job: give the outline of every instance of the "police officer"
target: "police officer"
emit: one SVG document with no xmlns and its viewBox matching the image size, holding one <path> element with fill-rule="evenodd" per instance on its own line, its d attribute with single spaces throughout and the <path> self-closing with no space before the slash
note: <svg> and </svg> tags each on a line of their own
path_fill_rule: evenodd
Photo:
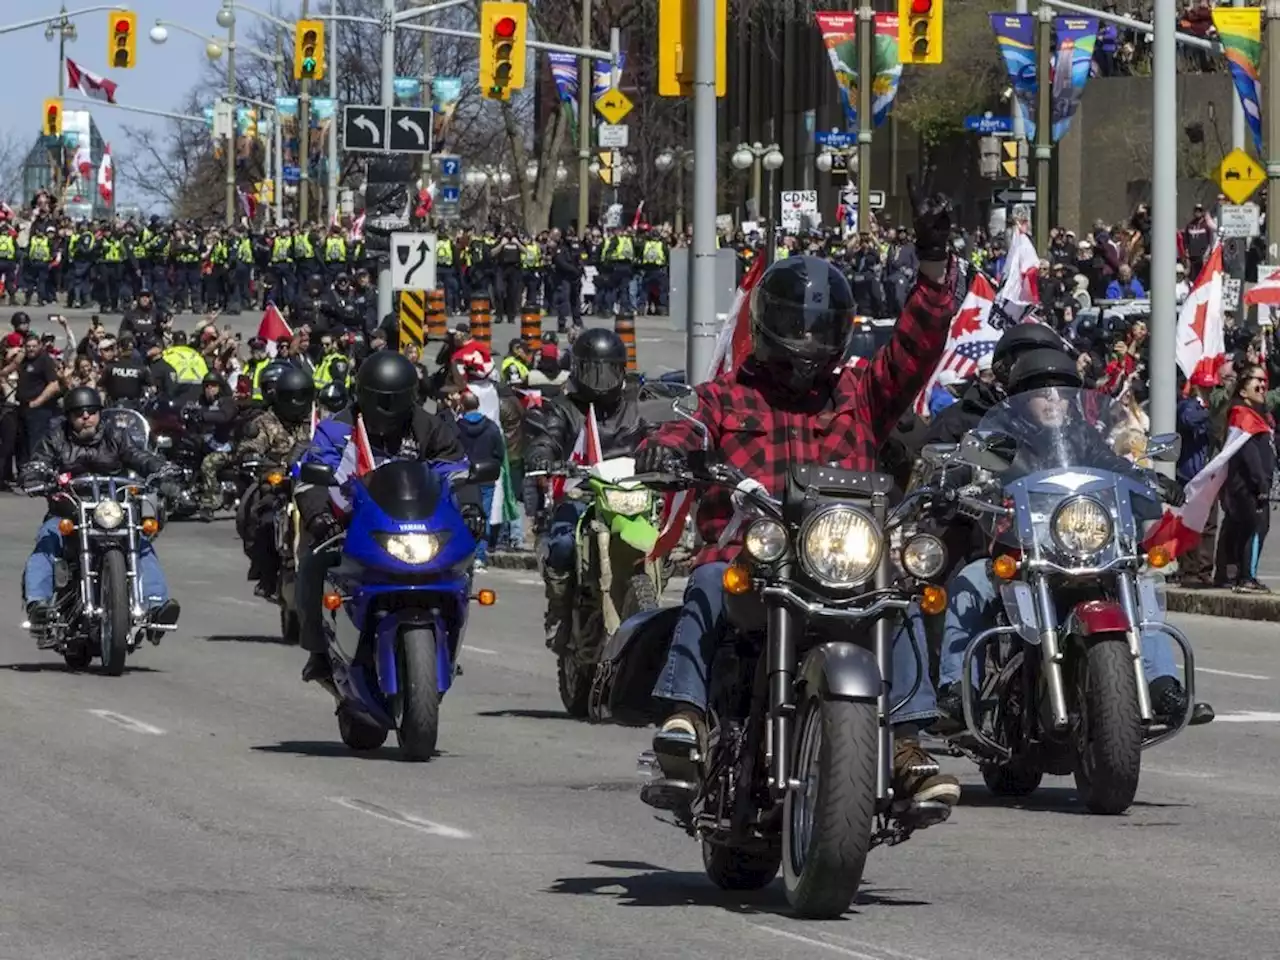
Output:
<svg viewBox="0 0 1280 960">
<path fill-rule="evenodd" d="M 455 264 L 455 252 L 453 240 L 443 233 L 437 240 L 436 250 L 437 282 L 444 292 L 446 313 L 451 316 L 456 315 L 462 312 L 460 292 L 459 277 Z"/>
<path fill-rule="evenodd" d="M 34 227 L 29 238 L 22 278 L 25 295 L 24 305 L 30 306 L 33 292 L 39 304 L 44 305 L 52 301 L 53 297 L 50 281 L 50 268 L 56 246 L 56 229 L 51 225 L 37 233 Z"/>
<path fill-rule="evenodd" d="M 554 305 L 559 333 L 566 332 L 570 316 L 575 326 L 581 327 L 582 279 L 584 272 L 584 255 L 576 236 L 569 232 L 554 253 L 552 264 L 554 275 Z"/>
<path fill-rule="evenodd" d="M 633 241 L 629 231 L 618 231 L 606 243 L 602 251 L 603 271 L 606 275 L 607 292 L 603 305 L 597 304 L 597 314 L 607 314 L 615 305 L 621 313 L 631 313 L 634 309 L 631 287 L 634 272 L 635 252 Z"/>
<path fill-rule="evenodd" d="M 68 248 L 70 259 L 71 282 L 67 284 L 67 309 L 88 308 L 91 289 L 91 274 L 97 256 L 96 249 L 96 240 L 86 221 L 81 221 L 77 230 L 72 234 Z"/>
<path fill-rule="evenodd" d="M 523 249 L 512 228 L 508 227 L 504 229 L 501 241 L 493 249 L 493 259 L 495 264 L 497 280 L 496 286 L 498 301 L 494 311 L 494 322 L 501 322 L 504 317 L 507 323 L 516 323 L 520 313 L 520 302 L 523 286 L 521 267 L 524 254 Z"/>
<path fill-rule="evenodd" d="M 117 312 L 119 308 L 121 289 L 127 255 L 125 242 L 113 228 L 104 233 L 99 245 L 100 262 L 98 267 L 102 293 L 101 306 L 104 312 Z"/>
<path fill-rule="evenodd" d="M 161 354 L 156 385 L 159 390 L 172 399 L 182 402 L 195 402 L 199 397 L 202 383 L 209 372 L 207 364 L 202 355 L 188 344 L 185 332 L 176 330 L 172 335 L 173 344 L 164 349 Z"/>
<path fill-rule="evenodd" d="M 650 306 L 655 306 L 658 313 L 665 314 L 667 310 L 667 279 L 666 275 L 668 256 L 666 245 L 656 233 L 650 232 L 645 239 L 641 251 L 642 307 L 646 313 Z"/>
<path fill-rule="evenodd" d="M 521 256 L 521 266 L 523 273 L 524 301 L 526 306 L 531 308 L 540 307 L 542 300 L 542 277 L 543 257 L 542 248 L 536 240 L 530 238 L 523 242 Z"/>
<path fill-rule="evenodd" d="M 100 378 L 100 387 L 109 405 L 138 409 L 150 383 L 150 376 L 146 365 L 134 356 L 131 348 L 125 356 L 116 339 L 106 335 L 99 342 L 98 347 L 102 370 Z"/>
<path fill-rule="evenodd" d="M 227 315 L 239 315 L 245 305 L 250 302 L 250 286 L 255 257 L 253 243 L 241 228 L 234 228 L 229 246 L 229 258 L 227 292 Z"/>
<path fill-rule="evenodd" d="M 16 305 L 17 284 L 18 276 L 18 258 L 17 235 L 14 227 L 6 223 L 0 230 L 0 281 L 8 298 L 8 303 L 11 307 Z"/>
<path fill-rule="evenodd" d="M 250 356 L 242 369 L 241 376 L 248 379 L 250 384 L 249 392 L 253 401 L 259 402 L 263 400 L 261 385 L 262 374 L 271 361 L 266 349 L 266 341 L 262 337 L 254 336 L 248 342 Z"/>
<path fill-rule="evenodd" d="M 324 243 L 323 252 L 324 270 L 328 283 L 332 284 L 339 274 L 345 273 L 348 262 L 347 240 L 343 237 L 341 228 L 339 224 L 335 223 L 330 226 L 329 234 Z"/>
</svg>

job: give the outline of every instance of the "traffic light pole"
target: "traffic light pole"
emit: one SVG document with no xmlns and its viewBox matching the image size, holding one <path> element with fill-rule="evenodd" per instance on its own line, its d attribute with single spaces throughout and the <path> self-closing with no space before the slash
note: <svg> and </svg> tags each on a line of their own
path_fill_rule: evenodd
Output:
<svg viewBox="0 0 1280 960">
<path fill-rule="evenodd" d="M 870 188 L 872 168 L 872 145 L 874 121 L 872 106 L 872 50 L 874 42 L 875 12 L 869 3 L 865 3 L 857 10 L 858 18 L 857 24 L 859 69 L 858 92 L 858 169 L 857 176 L 858 220 L 857 229 L 862 232 L 868 232 L 873 216 L 870 205 Z"/>
<path fill-rule="evenodd" d="M 579 59 L 578 70 L 579 103 L 578 114 L 578 166 L 579 184 L 578 207 L 578 235 L 585 241 L 587 227 L 590 217 L 590 166 L 592 119 L 591 91 L 593 80 L 591 60 L 585 57 Z M 591 44 L 592 0 L 582 0 L 581 14 L 582 42 L 585 47 Z"/>
<path fill-rule="evenodd" d="M 299 103 L 299 185 L 298 189 L 299 207 L 299 226 L 303 228 L 309 216 L 309 188 L 310 184 L 309 159 L 310 89 L 310 81 L 305 79 L 301 81 Z M 302 0 L 300 19 L 307 19 L 309 15 L 309 0 Z"/>
<path fill-rule="evenodd" d="M 236 202 L 236 175 L 237 119 L 235 103 L 236 91 L 236 57 L 235 22 L 233 18 L 227 28 L 227 92 L 228 106 L 231 111 L 231 121 L 226 147 L 225 221 L 229 227 L 235 223 Z"/>
<path fill-rule="evenodd" d="M 1036 191 L 1035 240 L 1041 250 L 1047 250 L 1050 225 L 1050 162 L 1052 150 L 1052 101 L 1053 85 L 1051 79 L 1053 13 L 1050 7 L 1043 5 L 1038 8 L 1037 41 L 1036 53 L 1038 86 L 1037 91 L 1035 148 L 1036 170 L 1035 185 Z"/>
<path fill-rule="evenodd" d="M 717 81 L 716 0 L 697 0 L 694 90 L 694 173 L 692 216 L 693 233 L 688 288 L 687 349 L 685 378 L 687 383 L 696 384 L 709 378 L 719 330 L 716 312 L 716 248 L 715 233 L 717 181 Z"/>
<path fill-rule="evenodd" d="M 395 53 L 396 0 L 383 0 L 383 10 L 380 22 L 381 36 L 381 94 L 380 103 L 383 108 L 389 109 L 394 105 Z M 393 254 L 388 248 L 388 258 L 385 264 L 380 261 L 377 276 L 377 288 L 378 318 L 379 322 L 392 313 L 393 300 L 391 287 L 390 258 Z"/>
</svg>

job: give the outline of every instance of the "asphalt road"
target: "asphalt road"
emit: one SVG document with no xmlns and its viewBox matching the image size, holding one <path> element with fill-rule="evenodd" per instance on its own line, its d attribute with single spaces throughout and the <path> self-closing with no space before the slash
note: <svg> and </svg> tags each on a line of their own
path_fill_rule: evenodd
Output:
<svg viewBox="0 0 1280 960">
<path fill-rule="evenodd" d="M 400 763 L 393 747 L 359 758 L 341 747 L 329 697 L 297 678 L 303 655 L 276 642 L 274 609 L 252 598 L 231 524 L 174 524 L 158 548 L 184 612 L 182 630 L 135 656 L 123 678 L 68 673 L 19 629 L 19 574 L 38 518 L 35 502 L 0 496 L 0 568 L 9 571 L 11 624 L 0 632 L 0 800 L 0 960 L 312 958 L 622 958 L 685 957 L 999 960 L 1183 960 L 1274 955 L 1280 928 L 1273 883 L 1280 866 L 1275 800 L 1280 791 L 1280 672 L 1275 627 L 1183 618 L 1198 647 L 1203 695 L 1215 703 L 1221 719 L 1149 754 L 1138 804 L 1123 818 L 1084 816 L 1066 780 L 1055 780 L 1019 808 L 993 800 L 967 763 L 947 761 L 965 780 L 964 798 L 948 823 L 872 855 L 863 892 L 845 920 L 810 924 L 788 918 L 780 885 L 746 897 L 722 894 L 703 877 L 698 847 L 638 802 L 634 759 L 649 737 L 645 731 L 590 727 L 564 718 L 538 628 L 541 590 L 531 574 L 490 571 L 483 580 L 499 592 L 498 606 L 475 611 L 463 656 L 465 672 L 443 704 L 440 755 L 424 766 Z"/>
</svg>

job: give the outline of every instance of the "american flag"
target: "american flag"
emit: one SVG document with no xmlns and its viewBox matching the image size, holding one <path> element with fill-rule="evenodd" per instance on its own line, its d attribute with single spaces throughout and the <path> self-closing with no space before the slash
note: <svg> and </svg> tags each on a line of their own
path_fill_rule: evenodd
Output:
<svg viewBox="0 0 1280 960">
<path fill-rule="evenodd" d="M 928 411 L 928 399 L 939 374 L 945 370 L 953 371 L 960 379 L 970 378 L 977 372 L 979 360 L 992 352 L 1004 329 L 993 316 L 995 293 L 990 283 L 984 275 L 977 273 L 959 310 L 953 319 L 943 357 L 916 400 L 914 410 L 921 417 Z"/>
</svg>

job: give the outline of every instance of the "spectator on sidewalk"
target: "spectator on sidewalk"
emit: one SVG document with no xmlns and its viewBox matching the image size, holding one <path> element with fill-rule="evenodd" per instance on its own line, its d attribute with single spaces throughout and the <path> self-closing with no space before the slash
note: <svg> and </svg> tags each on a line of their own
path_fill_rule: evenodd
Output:
<svg viewBox="0 0 1280 960">
<path fill-rule="evenodd" d="M 474 464 L 482 462 L 502 464 L 504 460 L 505 446 L 501 428 L 481 412 L 479 397 L 467 390 L 460 395 L 461 414 L 457 422 L 460 440 L 470 462 Z M 492 531 L 489 521 L 495 494 L 495 483 L 479 485 L 481 507 L 485 520 L 485 536 L 478 538 L 475 568 L 478 573 L 486 568 Z"/>
</svg>

